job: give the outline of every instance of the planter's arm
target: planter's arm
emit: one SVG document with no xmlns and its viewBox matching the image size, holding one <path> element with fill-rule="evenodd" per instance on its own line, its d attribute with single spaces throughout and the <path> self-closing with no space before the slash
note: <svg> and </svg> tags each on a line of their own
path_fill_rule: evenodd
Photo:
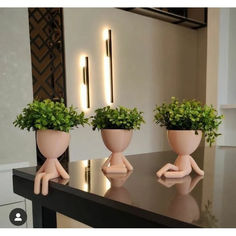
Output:
<svg viewBox="0 0 236 236">
<path fill-rule="evenodd" d="M 200 169 L 194 159 L 190 156 L 189 156 L 192 168 L 193 168 L 196 173 L 203 176 L 204 175 L 204 171 Z"/>
<path fill-rule="evenodd" d="M 61 177 L 65 179 L 69 179 L 70 177 L 66 171 L 64 169 L 58 160 L 56 162 L 56 166 L 57 170 Z"/>
</svg>

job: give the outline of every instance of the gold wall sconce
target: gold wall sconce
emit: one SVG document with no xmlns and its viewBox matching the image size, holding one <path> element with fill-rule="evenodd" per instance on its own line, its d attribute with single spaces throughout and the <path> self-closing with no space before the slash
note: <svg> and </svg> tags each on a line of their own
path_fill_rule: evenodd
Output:
<svg viewBox="0 0 236 236">
<path fill-rule="evenodd" d="M 82 56 L 80 60 L 81 60 L 80 63 L 82 68 L 83 82 L 81 88 L 81 93 L 82 105 L 83 109 L 87 109 L 90 108 L 90 101 L 89 84 L 89 60 L 87 56 Z"/>
<path fill-rule="evenodd" d="M 106 99 L 108 104 L 113 103 L 114 101 L 113 82 L 113 78 L 112 53 L 112 33 L 111 29 L 105 29 L 104 32 L 104 36 L 106 52 L 104 60 L 105 74 L 105 85 Z"/>
</svg>

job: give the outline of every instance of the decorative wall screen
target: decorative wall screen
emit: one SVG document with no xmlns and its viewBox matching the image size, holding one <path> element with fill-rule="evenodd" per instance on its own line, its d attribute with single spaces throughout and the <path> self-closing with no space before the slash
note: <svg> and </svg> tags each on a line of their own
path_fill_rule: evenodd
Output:
<svg viewBox="0 0 236 236">
<path fill-rule="evenodd" d="M 35 99 L 42 100 L 48 98 L 55 100 L 64 99 L 66 105 L 66 96 L 64 50 L 63 23 L 63 10 L 60 8 L 28 8 L 29 18 L 30 39 L 31 53 L 32 68 L 33 88 L 33 94 Z M 37 149 L 37 160 L 39 165 L 43 162 L 44 158 Z M 62 159 L 66 164 L 68 161 L 68 150 L 58 159 Z"/>
<path fill-rule="evenodd" d="M 32 70 L 33 78 L 33 86 L 34 98 L 42 99 L 49 98 L 53 99 L 62 98 L 66 99 L 65 88 L 65 80 L 64 57 L 63 25 L 62 9 L 58 8 L 29 8 L 30 41 L 31 47 Z"/>
</svg>

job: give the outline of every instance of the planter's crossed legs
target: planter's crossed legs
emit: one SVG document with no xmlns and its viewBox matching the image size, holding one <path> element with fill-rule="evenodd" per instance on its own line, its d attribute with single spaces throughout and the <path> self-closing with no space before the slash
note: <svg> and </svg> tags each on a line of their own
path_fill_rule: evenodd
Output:
<svg viewBox="0 0 236 236">
<path fill-rule="evenodd" d="M 179 161 L 177 161 L 176 160 L 175 165 L 168 163 L 163 167 L 156 173 L 159 178 L 164 175 L 167 178 L 181 178 L 185 176 L 190 174 L 193 168 L 196 173 L 202 176 L 204 175 L 204 171 L 200 169 L 194 159 L 189 155 L 181 159 L 181 156 L 178 157 Z"/>
<path fill-rule="evenodd" d="M 128 171 L 132 171 L 133 169 L 132 165 L 130 163 L 122 153 L 114 153 L 110 155 L 110 156 L 105 162 L 102 167 L 102 170 L 106 173 L 127 173 Z M 116 158 L 118 158 L 118 162 L 116 163 L 111 163 L 113 162 L 112 158 L 113 159 L 116 154 Z"/>
<path fill-rule="evenodd" d="M 48 193 L 48 183 L 50 179 L 52 179 L 56 178 L 60 176 L 65 179 L 69 179 L 69 176 L 60 163 L 56 158 L 55 161 L 55 162 L 49 164 L 53 164 L 55 168 L 52 168 L 53 171 L 48 173 L 44 170 L 47 169 L 44 167 L 48 164 L 47 159 L 45 162 L 41 168 L 40 168 L 35 177 L 34 186 L 34 192 L 35 194 L 39 194 L 40 193 L 41 179 L 42 181 L 42 193 L 43 195 L 47 195 Z"/>
</svg>

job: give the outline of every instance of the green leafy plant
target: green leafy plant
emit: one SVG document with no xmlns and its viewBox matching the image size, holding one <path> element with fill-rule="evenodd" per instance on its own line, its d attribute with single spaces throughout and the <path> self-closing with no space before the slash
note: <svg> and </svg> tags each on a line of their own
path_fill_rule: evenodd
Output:
<svg viewBox="0 0 236 236">
<path fill-rule="evenodd" d="M 98 129 L 98 130 L 103 129 L 128 129 L 126 130 L 135 129 L 140 129 L 141 124 L 145 122 L 142 115 L 144 113 L 138 111 L 137 108 L 131 109 L 130 109 L 120 106 L 114 109 L 110 108 L 110 106 L 105 106 L 107 107 L 100 108 L 96 110 L 95 111 L 95 115 L 90 118 L 92 118 L 92 122 L 91 123 L 93 127 L 93 130 Z"/>
<path fill-rule="evenodd" d="M 154 110 L 155 114 L 154 117 L 154 121 L 161 126 L 165 126 L 169 130 L 195 130 L 197 135 L 197 130 L 201 130 L 204 134 L 207 142 L 211 145 L 215 142 L 216 137 L 220 135 L 217 131 L 219 126 L 222 122 L 223 115 L 218 115 L 216 110 L 212 106 L 202 105 L 199 101 L 193 100 L 185 100 L 185 99 L 181 102 L 173 96 L 171 99 L 172 100 L 170 104 L 165 104 L 164 102 L 161 106 L 157 106 Z"/>
<path fill-rule="evenodd" d="M 60 102 L 56 102 L 49 100 L 51 99 L 47 99 L 42 101 L 35 100 L 24 108 L 21 114 L 19 114 L 13 123 L 17 128 L 17 126 L 22 129 L 27 129 L 29 132 L 32 128 L 33 131 L 40 130 L 44 130 L 49 129 L 61 131 L 68 132 L 74 127 L 78 127 L 78 125 L 82 125 L 89 124 L 89 119 L 84 117 L 84 111 L 79 114 L 73 106 L 68 107 L 67 108 L 63 102 L 63 98 Z"/>
</svg>

